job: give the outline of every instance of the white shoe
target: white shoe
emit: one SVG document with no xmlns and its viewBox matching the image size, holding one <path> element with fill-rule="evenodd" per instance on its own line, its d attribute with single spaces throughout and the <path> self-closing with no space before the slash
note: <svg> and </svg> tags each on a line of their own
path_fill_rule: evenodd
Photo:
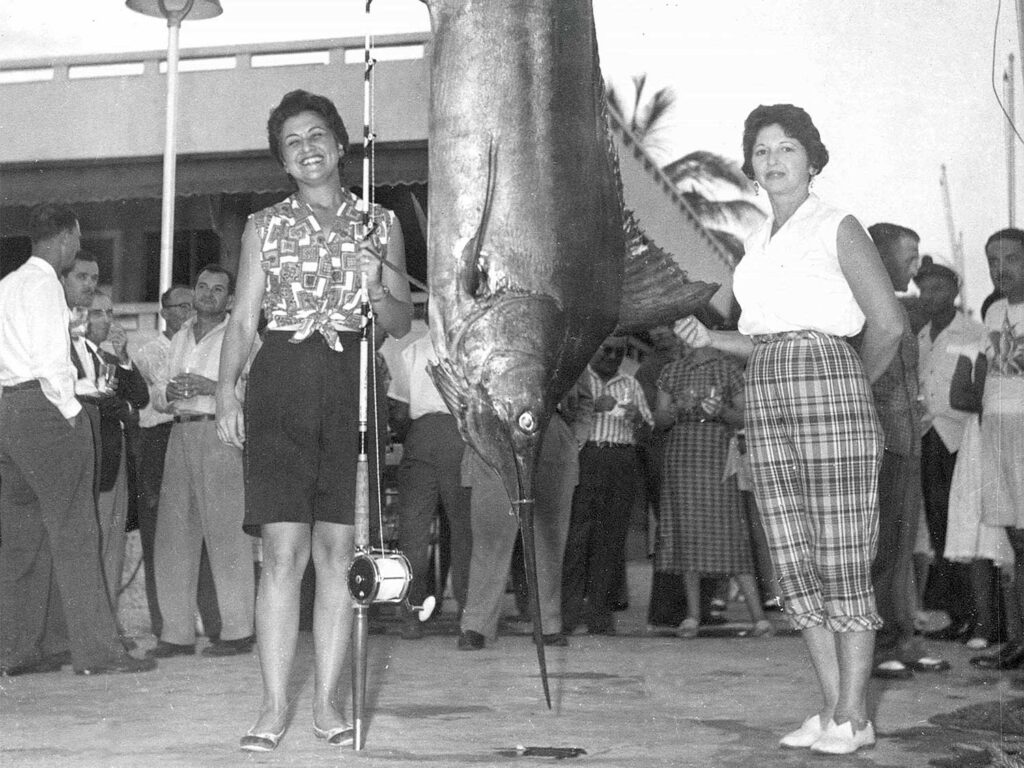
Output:
<svg viewBox="0 0 1024 768">
<path fill-rule="evenodd" d="M 822 727 L 820 716 L 816 714 L 809 718 L 797 729 L 783 736 L 779 743 L 781 747 L 790 748 L 806 748 L 810 747 L 821 738 L 826 728 L 834 724 L 829 720 L 825 728 Z"/>
<path fill-rule="evenodd" d="M 820 738 L 812 744 L 810 748 L 812 752 L 826 754 L 852 754 L 861 748 L 875 746 L 875 735 L 872 723 L 868 722 L 864 728 L 854 732 L 852 722 L 847 721 L 841 724 L 829 723 Z"/>
</svg>

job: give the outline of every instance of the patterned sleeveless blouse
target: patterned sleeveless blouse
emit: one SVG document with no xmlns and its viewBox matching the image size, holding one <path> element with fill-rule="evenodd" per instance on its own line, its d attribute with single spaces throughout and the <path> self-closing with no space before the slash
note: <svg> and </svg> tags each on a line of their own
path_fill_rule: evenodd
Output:
<svg viewBox="0 0 1024 768">
<path fill-rule="evenodd" d="M 270 330 L 293 331 L 292 342 L 297 344 L 319 331 L 333 349 L 341 351 L 338 331 L 358 331 L 361 324 L 359 293 L 360 279 L 358 245 L 363 236 L 363 200 L 346 191 L 335 222 L 329 230 L 322 229 L 311 208 L 294 194 L 276 204 L 251 215 L 261 246 L 261 264 L 267 278 L 262 307 Z M 376 203 L 372 208 L 373 242 L 386 256 L 392 214 Z"/>
</svg>

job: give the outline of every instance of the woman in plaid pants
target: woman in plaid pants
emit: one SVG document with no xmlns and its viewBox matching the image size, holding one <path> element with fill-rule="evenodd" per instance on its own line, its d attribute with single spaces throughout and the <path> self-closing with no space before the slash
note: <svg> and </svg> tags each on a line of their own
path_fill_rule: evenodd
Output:
<svg viewBox="0 0 1024 768">
<path fill-rule="evenodd" d="M 847 754 L 876 741 L 867 711 L 866 689 L 871 669 L 875 630 L 881 625 L 871 585 L 870 568 L 878 540 L 877 480 L 884 442 L 874 409 L 870 384 L 885 370 L 897 348 L 903 322 L 888 276 L 867 233 L 855 218 L 822 202 L 809 190 L 813 179 L 828 162 L 828 154 L 807 112 L 791 105 L 758 106 L 747 119 L 743 135 L 744 172 L 766 191 L 772 214 L 745 242 L 745 254 L 734 275 L 734 293 L 742 309 L 737 332 L 710 331 L 692 317 L 682 321 L 676 331 L 692 346 L 710 346 L 747 357 L 745 426 L 756 492 L 788 618 L 805 639 L 824 699 L 819 711 L 779 742 L 784 747 L 807 747 L 820 753 Z M 848 340 L 860 335 L 857 351 Z"/>
</svg>

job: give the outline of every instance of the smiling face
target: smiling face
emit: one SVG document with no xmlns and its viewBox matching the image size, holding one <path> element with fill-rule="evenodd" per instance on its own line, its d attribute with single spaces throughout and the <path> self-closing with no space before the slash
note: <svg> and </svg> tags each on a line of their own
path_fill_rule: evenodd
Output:
<svg viewBox="0 0 1024 768">
<path fill-rule="evenodd" d="M 229 279 L 227 275 L 221 273 L 202 271 L 197 278 L 194 294 L 194 304 L 197 315 L 209 319 L 215 319 L 224 315 L 228 308 L 231 296 Z"/>
<path fill-rule="evenodd" d="M 751 163 L 756 181 L 770 194 L 783 194 L 799 192 L 806 192 L 809 183 L 816 170 L 811 168 L 806 150 L 798 140 L 787 135 L 781 126 L 776 123 L 763 127 L 758 133 L 751 154 Z"/>
<path fill-rule="evenodd" d="M 288 119 L 283 123 L 280 134 L 280 143 L 282 159 L 285 170 L 298 183 L 311 184 L 329 178 L 338 173 L 338 165 L 342 155 L 342 150 L 327 121 L 316 112 L 306 111 Z"/>
<path fill-rule="evenodd" d="M 89 311 L 88 322 L 87 338 L 97 344 L 101 344 L 109 335 L 113 319 L 113 305 L 111 299 L 104 294 L 96 293 Z"/>
</svg>

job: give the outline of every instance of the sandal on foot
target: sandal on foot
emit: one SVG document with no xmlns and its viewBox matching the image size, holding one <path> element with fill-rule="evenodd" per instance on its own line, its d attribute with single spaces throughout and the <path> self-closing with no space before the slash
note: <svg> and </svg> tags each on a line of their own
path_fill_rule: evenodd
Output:
<svg viewBox="0 0 1024 768">
<path fill-rule="evenodd" d="M 354 727 L 348 724 L 345 724 L 327 729 L 322 729 L 314 724 L 313 731 L 316 738 L 326 740 L 329 745 L 338 747 L 351 746 L 354 742 Z"/>
<path fill-rule="evenodd" d="M 284 733 L 286 726 L 282 726 L 281 730 L 275 733 L 270 731 L 256 732 L 254 728 L 249 730 L 240 740 L 240 749 L 244 751 L 259 752 L 269 752 L 274 750 L 278 745 Z"/>
<path fill-rule="evenodd" d="M 750 633 L 752 637 L 771 637 L 774 633 L 774 627 L 772 623 L 766 619 L 756 621 Z"/>
<path fill-rule="evenodd" d="M 689 639 L 696 638 L 698 634 L 699 624 L 697 620 L 693 618 L 686 618 L 681 622 L 676 631 L 677 636 L 684 639 Z"/>
</svg>

